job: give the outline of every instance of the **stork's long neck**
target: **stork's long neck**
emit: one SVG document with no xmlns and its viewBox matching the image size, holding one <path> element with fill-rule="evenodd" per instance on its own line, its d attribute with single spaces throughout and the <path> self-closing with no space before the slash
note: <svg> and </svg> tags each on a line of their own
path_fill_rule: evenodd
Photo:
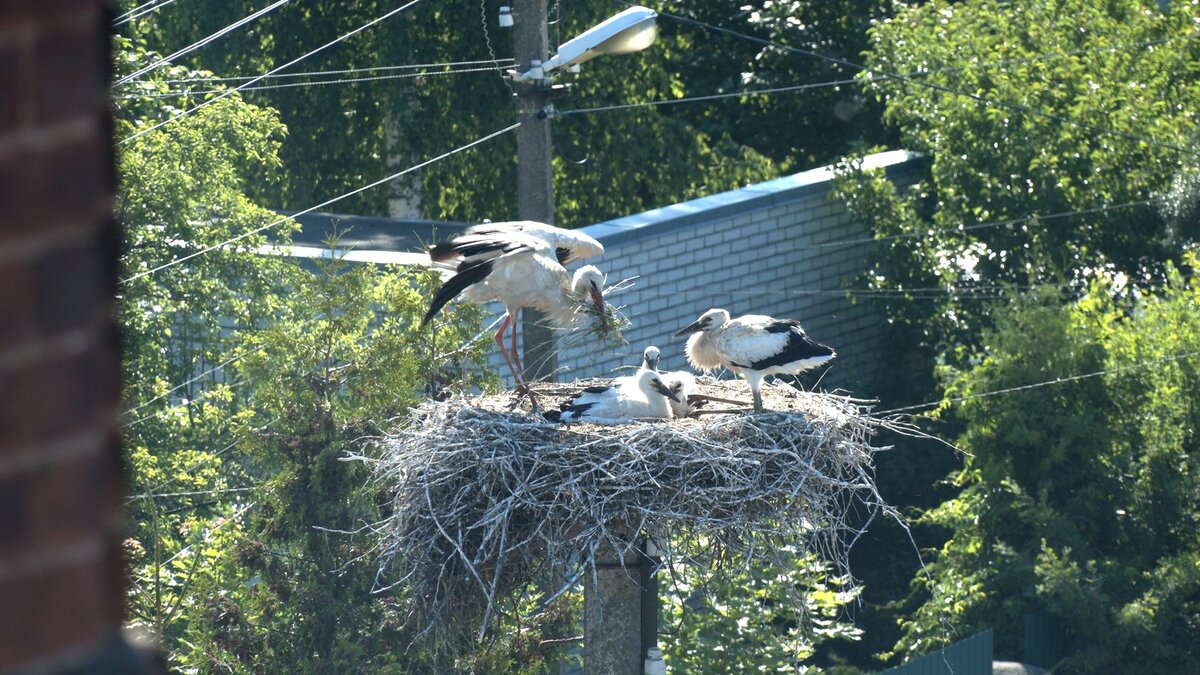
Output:
<svg viewBox="0 0 1200 675">
<path fill-rule="evenodd" d="M 580 307 L 582 302 L 586 302 L 585 298 L 570 289 L 565 289 L 566 293 L 559 296 L 553 296 L 552 302 L 542 309 L 548 320 L 556 326 L 564 329 L 573 327 L 583 319 L 584 313 Z"/>
<path fill-rule="evenodd" d="M 708 372 L 721 368 L 723 364 L 721 356 L 716 349 L 709 331 L 698 331 L 688 338 L 686 349 L 687 360 L 694 368 Z"/>
</svg>

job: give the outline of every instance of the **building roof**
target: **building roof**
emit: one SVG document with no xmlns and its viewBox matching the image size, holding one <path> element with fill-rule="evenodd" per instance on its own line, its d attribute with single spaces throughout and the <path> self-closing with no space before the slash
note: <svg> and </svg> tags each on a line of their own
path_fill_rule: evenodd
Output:
<svg viewBox="0 0 1200 675">
<path fill-rule="evenodd" d="M 471 223 L 445 221 L 407 220 L 382 217 L 362 216 L 317 212 L 310 212 L 293 217 L 302 228 L 293 234 L 291 246 L 284 250 L 274 246 L 265 247 L 262 251 L 306 258 L 329 258 L 333 255 L 328 246 L 328 241 L 335 232 L 339 234 L 338 245 L 341 251 L 350 251 L 343 256 L 346 261 L 403 264 L 428 264 L 424 251 L 430 244 L 465 230 Z"/>
<path fill-rule="evenodd" d="M 453 236 L 474 223 L 399 219 L 312 212 L 295 217 L 303 228 L 293 236 L 293 246 L 286 253 L 275 247 L 265 247 L 265 251 L 303 257 L 332 257 L 325 241 L 335 229 L 341 232 L 340 247 L 352 250 L 343 257 L 348 261 L 410 264 L 429 264 L 424 252 L 430 243 Z M 785 202 L 828 191 L 835 174 L 833 166 L 826 166 L 772 180 L 583 227 L 581 231 L 606 244 L 646 235 L 651 230 L 684 226 L 695 221 L 761 208 L 765 205 Z M 877 153 L 863 158 L 861 169 L 883 169 L 891 173 L 912 170 L 920 155 L 902 150 Z"/>
</svg>

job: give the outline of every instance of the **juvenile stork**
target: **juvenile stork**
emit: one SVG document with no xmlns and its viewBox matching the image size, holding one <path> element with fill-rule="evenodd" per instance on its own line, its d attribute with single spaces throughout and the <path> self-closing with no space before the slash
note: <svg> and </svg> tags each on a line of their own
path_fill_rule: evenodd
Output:
<svg viewBox="0 0 1200 675">
<path fill-rule="evenodd" d="M 837 354 L 832 348 L 811 340 L 796 320 L 783 320 L 761 315 L 745 315 L 732 320 L 726 309 L 713 308 L 701 315 L 695 322 L 676 332 L 675 337 L 692 333 L 687 342 L 686 353 L 689 363 L 695 368 L 709 372 L 723 367 L 745 376 L 752 390 L 755 412 L 762 412 L 761 385 L 764 377 L 774 374 L 797 374 L 834 358 Z"/>
<path fill-rule="evenodd" d="M 586 388 L 569 402 L 562 405 L 560 411 L 549 411 L 545 415 L 548 420 L 559 422 L 586 420 L 605 420 L 609 421 L 634 418 L 659 418 L 666 419 L 672 417 L 671 401 L 678 401 L 676 395 L 664 382 L 657 372 L 647 369 L 639 369 L 635 375 L 618 378 L 609 386 L 595 386 Z"/>
<path fill-rule="evenodd" d="M 657 371 L 660 358 L 660 351 L 658 347 L 651 345 L 645 348 L 643 354 L 643 361 L 641 365 L 642 369 Z"/>
<path fill-rule="evenodd" d="M 590 299 L 602 320 L 606 311 L 602 292 L 604 277 L 596 267 L 587 265 L 569 276 L 563 264 L 603 253 L 603 245 L 588 235 L 532 221 L 516 221 L 475 226 L 452 238 L 435 244 L 428 253 L 434 263 L 457 261 L 456 274 L 446 281 L 436 293 L 422 322 L 427 323 L 452 299 L 460 295 L 467 300 L 480 303 L 498 301 L 505 306 L 506 313 L 494 338 L 519 390 L 528 391 L 516 346 L 516 318 L 522 307 L 543 311 L 554 325 L 566 329 L 582 318 L 576 307 Z M 504 333 L 511 326 L 510 348 L 505 350 Z"/>
</svg>

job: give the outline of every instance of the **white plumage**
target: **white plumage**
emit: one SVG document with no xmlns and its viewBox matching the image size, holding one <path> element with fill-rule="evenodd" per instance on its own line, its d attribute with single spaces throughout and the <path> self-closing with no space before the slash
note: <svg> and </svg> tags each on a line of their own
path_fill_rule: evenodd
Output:
<svg viewBox="0 0 1200 675">
<path fill-rule="evenodd" d="M 676 396 L 664 383 L 658 373 L 647 369 L 640 369 L 635 375 L 618 378 L 609 386 L 588 387 L 568 403 L 563 404 L 560 411 L 551 411 L 545 414 L 549 420 L 563 422 L 583 420 L 598 420 L 611 421 L 635 418 L 669 418 L 673 415 L 670 402 Z"/>
<path fill-rule="evenodd" d="M 669 403 L 675 418 L 684 418 L 688 417 L 697 410 L 703 401 L 697 401 L 700 391 L 695 377 L 690 373 L 683 371 L 670 371 L 659 374 L 664 383 L 675 395 L 678 400 L 671 399 Z"/>
<path fill-rule="evenodd" d="M 732 320 L 727 310 L 715 308 L 709 310 L 688 326 L 676 332 L 676 336 L 693 333 L 687 342 L 686 353 L 689 362 L 693 367 L 708 372 L 723 368 L 744 375 L 752 389 L 755 410 L 762 412 L 761 387 L 763 377 L 774 374 L 797 374 L 834 358 L 837 354 L 833 349 L 810 339 L 797 321 L 777 319 L 761 315 L 745 315 Z"/>
<path fill-rule="evenodd" d="M 542 311 L 554 325 L 565 328 L 574 325 L 582 316 L 577 310 L 579 304 L 589 299 L 594 303 L 600 317 L 604 317 L 603 276 L 595 266 L 583 266 L 570 277 L 563 265 L 568 262 L 603 254 L 603 245 L 587 235 L 532 221 L 516 221 L 475 226 L 452 238 L 435 244 L 428 253 L 433 262 L 457 261 L 456 274 L 444 283 L 432 300 L 422 324 L 427 323 L 441 308 L 458 295 L 475 302 L 499 301 L 505 305 L 506 315 L 494 337 L 518 387 L 525 383 L 516 346 L 516 316 L 523 307 Z M 506 351 L 502 335 L 511 326 L 510 348 Z"/>
<path fill-rule="evenodd" d="M 641 367 L 643 369 L 657 371 L 660 357 L 660 351 L 658 347 L 651 345 L 645 348 L 643 354 L 643 361 Z"/>
<path fill-rule="evenodd" d="M 683 418 L 688 416 L 698 407 L 693 400 L 688 398 L 700 394 L 695 377 L 689 373 L 681 371 L 660 372 L 660 376 L 663 382 L 676 396 L 668 401 L 674 417 Z M 651 345 L 644 349 L 641 369 L 657 371 L 661 352 L 657 346 Z"/>
</svg>

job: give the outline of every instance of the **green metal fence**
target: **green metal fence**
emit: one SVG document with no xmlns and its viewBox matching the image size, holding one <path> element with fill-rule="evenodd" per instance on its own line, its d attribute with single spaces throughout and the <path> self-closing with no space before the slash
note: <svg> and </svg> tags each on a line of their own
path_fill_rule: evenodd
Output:
<svg viewBox="0 0 1200 675">
<path fill-rule="evenodd" d="M 993 631 L 990 629 L 972 637 L 949 646 L 936 652 L 922 656 L 900 666 L 883 671 L 882 675 L 991 675 L 993 656 Z"/>
</svg>

